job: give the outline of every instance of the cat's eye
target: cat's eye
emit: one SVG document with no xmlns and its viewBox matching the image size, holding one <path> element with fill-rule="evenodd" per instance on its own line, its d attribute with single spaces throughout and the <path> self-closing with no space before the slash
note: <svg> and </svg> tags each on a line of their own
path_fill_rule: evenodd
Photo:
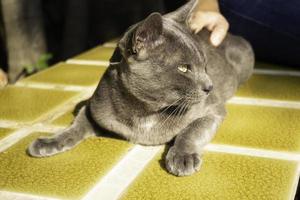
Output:
<svg viewBox="0 0 300 200">
<path fill-rule="evenodd" d="M 178 65 L 177 68 L 178 70 L 184 73 L 189 72 L 187 71 L 191 71 L 191 69 L 190 65 L 186 64 L 180 64 L 182 65 Z"/>
</svg>

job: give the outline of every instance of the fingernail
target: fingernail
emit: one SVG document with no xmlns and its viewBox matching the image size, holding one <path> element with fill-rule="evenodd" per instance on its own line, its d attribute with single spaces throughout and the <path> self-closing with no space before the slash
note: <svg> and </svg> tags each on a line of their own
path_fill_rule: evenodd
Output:
<svg viewBox="0 0 300 200">
<path fill-rule="evenodd" d="M 221 41 L 220 42 L 220 37 L 216 36 L 217 37 L 212 37 L 211 40 L 211 42 L 214 46 L 218 46 L 219 45 Z"/>
</svg>

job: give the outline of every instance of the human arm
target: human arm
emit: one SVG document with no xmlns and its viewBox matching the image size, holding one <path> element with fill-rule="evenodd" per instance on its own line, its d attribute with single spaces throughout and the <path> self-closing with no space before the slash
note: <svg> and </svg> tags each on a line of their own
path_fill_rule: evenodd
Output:
<svg viewBox="0 0 300 200">
<path fill-rule="evenodd" d="M 204 28 L 207 28 L 211 33 L 210 39 L 211 43 L 215 46 L 218 46 L 222 42 L 226 35 L 229 28 L 229 24 L 222 14 L 220 13 L 218 1 L 216 0 L 198 0 L 197 4 L 196 4 L 191 13 L 188 20 L 188 23 L 191 29 L 192 30 L 196 33 L 197 33 Z"/>
</svg>

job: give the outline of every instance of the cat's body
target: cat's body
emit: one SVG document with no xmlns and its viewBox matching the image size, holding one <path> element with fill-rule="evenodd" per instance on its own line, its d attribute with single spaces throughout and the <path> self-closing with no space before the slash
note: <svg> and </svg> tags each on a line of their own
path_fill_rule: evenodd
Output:
<svg viewBox="0 0 300 200">
<path fill-rule="evenodd" d="M 34 156 L 39 157 L 52 155 L 69 149 L 86 137 L 94 134 L 91 119 L 98 125 L 123 137 L 132 142 L 147 145 L 165 144 L 175 138 L 174 144 L 170 149 L 166 157 L 166 166 L 169 172 L 179 176 L 192 174 L 199 169 L 201 161 L 201 153 L 203 148 L 212 138 L 225 116 L 225 101 L 233 96 L 239 85 L 249 78 L 253 70 L 254 58 L 250 45 L 242 38 L 228 34 L 223 43 L 217 48 L 212 46 L 209 42 L 209 35 L 208 31 L 201 31 L 198 35 L 192 33 L 186 25 L 185 20 L 195 2 L 191 1 L 176 12 L 162 16 L 156 13 L 152 14 L 145 20 L 129 29 L 119 43 L 111 60 L 111 64 L 103 76 L 94 94 L 87 105 L 82 109 L 71 126 L 57 137 L 48 139 L 40 139 L 33 143 L 29 149 L 29 153 Z"/>
</svg>

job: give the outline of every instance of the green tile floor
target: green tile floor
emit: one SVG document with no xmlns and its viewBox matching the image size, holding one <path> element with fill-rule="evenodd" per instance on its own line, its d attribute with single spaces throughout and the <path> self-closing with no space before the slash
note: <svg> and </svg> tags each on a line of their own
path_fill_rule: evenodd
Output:
<svg viewBox="0 0 300 200">
<path fill-rule="evenodd" d="M 205 152 L 203 165 L 199 172 L 189 177 L 176 177 L 167 173 L 164 168 L 162 152 L 155 155 L 137 177 L 121 190 L 119 198 L 129 200 L 143 199 L 147 200 L 158 199 L 170 199 L 175 200 L 188 199 L 237 200 L 244 199 L 259 200 L 264 199 L 277 200 L 285 200 L 292 199 L 295 194 L 295 184 L 299 175 L 300 147 L 300 92 L 299 88 L 300 80 L 299 76 L 274 75 L 268 74 L 255 74 L 237 93 L 237 97 L 264 100 L 279 100 L 287 105 L 283 107 L 270 105 L 242 104 L 227 104 L 228 115 L 211 144 L 213 146 L 227 146 L 234 152 L 228 152 L 226 148 L 216 151 L 210 150 Z M 31 141 L 41 135 L 47 135 L 55 133 L 61 128 L 70 124 L 74 118 L 73 113 L 76 103 L 84 100 L 92 94 L 89 89 L 95 87 L 105 70 L 105 66 L 98 65 L 108 61 L 113 52 L 113 45 L 99 46 L 72 58 L 72 64 L 63 62 L 18 82 L 16 86 L 10 86 L 0 91 L 0 110 L 0 150 L 4 149 L 0 153 L 0 199 L 7 200 L 17 199 L 13 195 L 20 194 L 29 194 L 39 197 L 51 197 L 59 199 L 85 199 L 86 195 L 107 176 L 118 163 L 130 153 L 134 145 L 122 140 L 103 137 L 88 139 L 70 151 L 53 157 L 37 159 L 27 156 L 26 148 Z M 289 69 L 282 66 L 275 66 L 263 63 L 257 63 L 257 69 L 282 70 Z M 2 148 L 7 143 L 2 139 L 11 134 L 16 141 L 6 148 Z M 7 191 L 12 193 L 11 197 L 2 199 L 1 191 Z M 20 130 L 25 132 L 29 135 L 24 138 L 16 134 Z M 117 179 L 110 184 L 113 189 L 119 188 Z M 120 179 L 130 170 L 131 166 L 124 166 L 125 173 L 120 175 Z M 110 191 L 102 186 L 95 192 Z M 107 200 L 111 198 L 101 198 Z"/>
<path fill-rule="evenodd" d="M 89 86 L 97 84 L 100 78 L 104 72 L 106 68 L 106 66 L 100 66 L 82 65 L 78 65 L 62 63 L 60 63 L 48 69 L 37 74 L 31 76 L 20 81 L 19 83 L 38 83 L 59 84 L 77 86 Z"/>
</svg>

